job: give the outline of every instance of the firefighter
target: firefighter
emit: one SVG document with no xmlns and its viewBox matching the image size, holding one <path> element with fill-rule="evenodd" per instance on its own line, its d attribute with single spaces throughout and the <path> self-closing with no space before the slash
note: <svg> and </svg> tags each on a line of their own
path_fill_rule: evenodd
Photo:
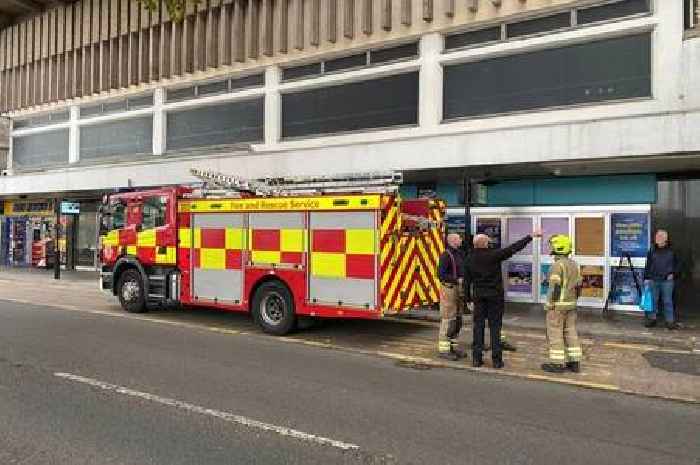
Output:
<svg viewBox="0 0 700 465">
<path fill-rule="evenodd" d="M 464 257 L 460 247 L 462 240 L 460 234 L 447 234 L 447 247 L 439 259 L 438 272 L 440 283 L 440 325 L 438 339 L 438 347 L 439 357 L 454 361 L 458 360 L 462 355 L 457 349 L 457 338 L 461 329 L 464 303 L 463 298 Z"/>
<path fill-rule="evenodd" d="M 581 285 L 581 277 L 578 264 L 569 257 L 572 251 L 572 243 L 570 237 L 565 235 L 555 235 L 550 238 L 549 243 L 554 260 L 548 277 L 549 289 L 545 306 L 546 310 L 546 331 L 549 350 L 549 362 L 542 364 L 542 370 L 553 373 L 562 373 L 568 369 L 574 372 L 579 372 L 582 355 L 582 350 L 578 338 L 576 327 L 576 307 Z"/>
</svg>

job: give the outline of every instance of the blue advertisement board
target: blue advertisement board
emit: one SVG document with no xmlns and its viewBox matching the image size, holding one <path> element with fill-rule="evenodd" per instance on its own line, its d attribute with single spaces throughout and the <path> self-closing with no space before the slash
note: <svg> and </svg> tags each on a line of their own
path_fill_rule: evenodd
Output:
<svg viewBox="0 0 700 465">
<path fill-rule="evenodd" d="M 632 274 L 629 268 L 624 268 L 618 267 L 611 270 L 614 275 L 614 286 L 612 290 L 611 303 L 619 305 L 627 305 L 634 306 L 639 305 L 640 300 L 640 296 Z M 641 286 L 643 286 L 643 274 L 644 270 L 641 268 L 635 268 L 634 271 Z"/>
<path fill-rule="evenodd" d="M 646 213 L 615 213 L 611 215 L 611 257 L 622 257 L 628 254 L 632 257 L 645 257 L 649 248 L 649 215 Z"/>
</svg>

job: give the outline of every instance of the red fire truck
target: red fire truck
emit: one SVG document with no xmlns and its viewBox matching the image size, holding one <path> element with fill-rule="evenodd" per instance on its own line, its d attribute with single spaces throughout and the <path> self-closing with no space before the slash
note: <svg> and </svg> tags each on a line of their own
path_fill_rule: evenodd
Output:
<svg viewBox="0 0 700 465">
<path fill-rule="evenodd" d="M 265 332 L 281 335 L 293 330 L 299 318 L 327 317 L 376 319 L 418 306 L 436 304 L 438 299 L 437 259 L 444 249 L 444 203 L 433 199 L 401 200 L 397 194 L 402 175 L 397 173 L 307 178 L 283 178 L 248 181 L 215 173 L 192 170 L 204 183 L 200 186 L 179 186 L 118 193 L 106 196 L 102 208 L 101 233 L 101 287 L 118 297 L 123 308 L 130 312 L 142 312 L 153 306 L 176 304 L 249 312 Z"/>
</svg>

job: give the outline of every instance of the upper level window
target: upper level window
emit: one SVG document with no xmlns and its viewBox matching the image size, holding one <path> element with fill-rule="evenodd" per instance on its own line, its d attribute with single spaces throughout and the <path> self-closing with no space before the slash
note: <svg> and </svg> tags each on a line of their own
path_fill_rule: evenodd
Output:
<svg viewBox="0 0 700 465">
<path fill-rule="evenodd" d="M 585 8 L 581 8 L 577 10 L 577 23 L 583 25 L 603 21 L 615 19 L 642 13 L 646 13 L 650 11 L 650 0 L 621 0 L 615 1 L 596 6 Z"/>
</svg>

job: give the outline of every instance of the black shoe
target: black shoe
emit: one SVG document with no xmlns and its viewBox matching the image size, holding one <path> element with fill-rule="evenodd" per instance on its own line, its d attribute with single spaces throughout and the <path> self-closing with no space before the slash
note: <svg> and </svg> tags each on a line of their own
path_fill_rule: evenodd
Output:
<svg viewBox="0 0 700 465">
<path fill-rule="evenodd" d="M 493 360 L 493 368 L 495 369 L 499 369 L 504 368 L 504 364 L 503 360 Z"/>
<path fill-rule="evenodd" d="M 480 355 L 474 354 L 472 358 L 472 366 L 476 368 L 483 366 L 483 359 L 482 355 Z"/>
<path fill-rule="evenodd" d="M 666 328 L 669 330 L 679 330 L 680 328 L 680 327 L 677 323 L 673 322 L 669 323 L 666 323 Z"/>
<path fill-rule="evenodd" d="M 450 361 L 458 361 L 460 357 L 456 354 L 452 352 L 448 352 L 446 353 L 439 353 L 438 356 L 439 358 L 444 359 Z"/>
<path fill-rule="evenodd" d="M 575 373 L 579 373 L 580 371 L 580 362 L 567 362 L 566 367 L 569 370 Z"/>
<path fill-rule="evenodd" d="M 500 344 L 503 351 L 507 351 L 516 352 L 517 350 L 517 348 L 513 345 L 511 344 L 507 341 L 502 341 L 501 344 Z"/>
<path fill-rule="evenodd" d="M 647 320 L 644 324 L 645 327 L 647 328 L 651 328 L 656 327 L 657 322 L 655 321 L 657 320 Z"/>
<path fill-rule="evenodd" d="M 549 363 L 545 363 L 541 365 L 542 370 L 552 373 L 564 373 L 567 369 L 561 364 Z"/>
</svg>

